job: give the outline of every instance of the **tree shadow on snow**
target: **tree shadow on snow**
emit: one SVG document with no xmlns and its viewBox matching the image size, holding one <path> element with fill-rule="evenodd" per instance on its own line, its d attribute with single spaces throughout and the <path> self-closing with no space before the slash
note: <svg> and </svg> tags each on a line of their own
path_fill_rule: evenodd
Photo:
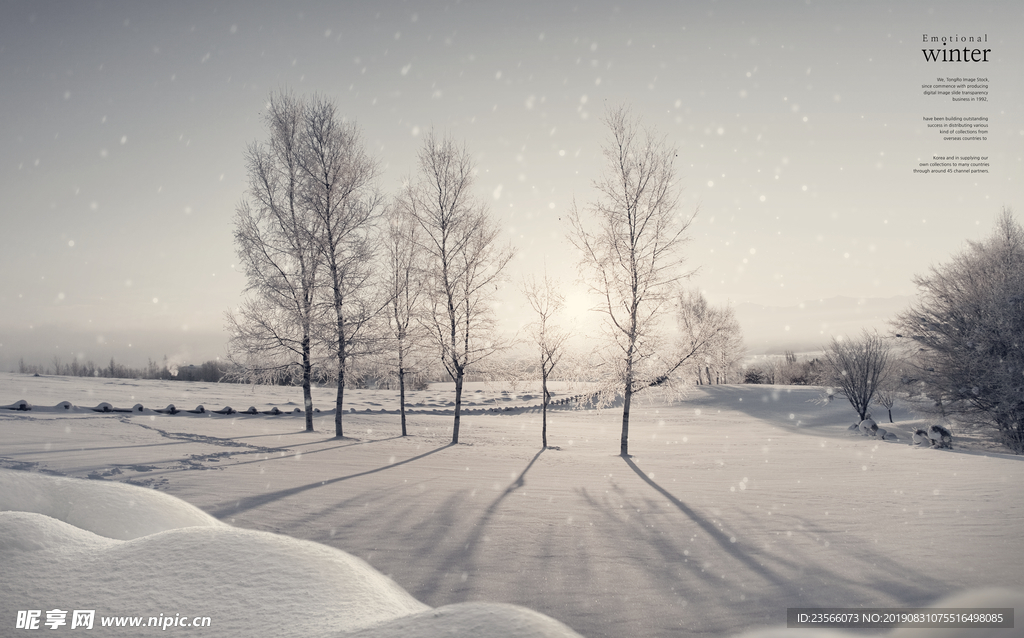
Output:
<svg viewBox="0 0 1024 638">
<path fill-rule="evenodd" d="M 474 561 L 474 555 L 487 529 L 488 524 L 494 516 L 505 499 L 516 491 L 525 486 L 527 474 L 546 449 L 540 449 L 529 462 L 516 479 L 503 490 L 494 501 L 493 500 L 473 525 L 472 531 L 441 563 L 449 567 L 449 572 L 458 572 L 469 573 L 473 571 L 471 566 Z M 423 591 L 434 591 L 441 586 L 441 580 L 448 574 L 435 571 L 427 581 L 417 588 Z"/>
<path fill-rule="evenodd" d="M 264 494 L 255 495 L 238 500 L 233 503 L 223 503 L 207 513 L 219 519 L 238 514 L 278 500 L 299 494 L 309 490 L 328 486 L 340 482 L 373 474 L 398 467 L 424 458 L 448 448 L 454 445 L 450 443 L 416 456 L 380 467 L 353 474 L 276 491 Z"/>
<path fill-rule="evenodd" d="M 868 604 L 878 601 L 879 595 L 888 595 L 906 605 L 920 604 L 934 598 L 927 593 L 943 590 L 942 582 L 904 564 L 893 561 L 891 556 L 865 553 L 862 549 L 832 547 L 837 555 L 826 565 L 812 562 L 797 552 L 773 551 L 750 545 L 725 531 L 729 526 L 723 521 L 709 518 L 689 506 L 655 481 L 628 458 L 624 458 L 625 463 L 639 477 L 694 523 L 721 552 L 746 569 L 748 573 L 777 589 L 782 599 L 805 606 L 814 604 L 850 606 L 863 603 Z M 873 568 L 871 575 L 859 581 L 850 579 L 845 572 L 852 564 L 860 566 L 870 564 Z M 800 519 L 797 528 L 812 536 L 825 534 L 825 530 Z M 667 547 L 656 548 L 667 561 L 680 558 L 677 550 L 666 553 Z M 747 516 L 746 529 L 756 529 L 764 526 Z"/>
</svg>

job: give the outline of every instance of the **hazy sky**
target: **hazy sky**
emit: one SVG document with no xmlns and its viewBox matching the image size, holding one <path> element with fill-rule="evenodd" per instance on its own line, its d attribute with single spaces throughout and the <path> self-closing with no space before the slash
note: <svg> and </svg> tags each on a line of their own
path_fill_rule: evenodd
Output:
<svg viewBox="0 0 1024 638">
<path fill-rule="evenodd" d="M 887 297 L 914 293 L 911 277 L 946 259 L 967 240 L 986 236 L 1002 205 L 1024 210 L 1024 54 L 1024 3 L 984 0 L 967 5 L 951 2 L 505 2 L 5 2 L 0 9 L 0 304 L 0 368 L 20 358 L 46 364 L 54 355 L 144 363 L 147 357 L 199 362 L 223 354 L 223 314 L 239 300 L 245 278 L 234 270 L 233 214 L 245 188 L 245 145 L 266 136 L 260 116 L 270 92 L 282 89 L 327 95 L 362 128 L 368 147 L 385 165 L 380 187 L 393 193 L 412 169 L 423 132 L 432 126 L 465 142 L 478 164 L 477 194 L 500 220 L 519 253 L 511 275 L 547 269 L 569 289 L 575 282 L 575 260 L 562 221 L 573 198 L 583 205 L 594 196 L 590 184 L 602 172 L 603 109 L 624 103 L 677 147 L 683 212 L 700 211 L 691 228 L 689 266 L 701 269 L 693 279 L 714 301 L 785 306 L 832 296 Z M 922 35 L 986 37 L 987 63 L 937 63 L 924 61 Z M 937 77 L 987 77 L 988 102 L 967 104 L 921 93 Z M 945 142 L 924 116 L 985 116 L 989 125 L 987 142 Z M 988 175 L 913 175 L 918 163 L 953 154 L 988 156 Z M 509 298 L 507 318 L 514 325 L 519 301 Z"/>
</svg>

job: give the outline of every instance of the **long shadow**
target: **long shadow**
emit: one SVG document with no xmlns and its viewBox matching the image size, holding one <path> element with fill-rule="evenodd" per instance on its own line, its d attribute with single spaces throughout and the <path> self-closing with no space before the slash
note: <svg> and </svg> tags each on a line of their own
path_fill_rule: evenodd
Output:
<svg viewBox="0 0 1024 638">
<path fill-rule="evenodd" d="M 844 562 L 850 560 L 860 565 L 872 564 L 871 573 L 860 576 L 864 580 L 863 589 L 876 593 L 888 595 L 908 606 L 922 606 L 934 600 L 937 595 L 948 593 L 955 590 L 955 585 L 929 575 L 926 571 L 904 561 L 898 561 L 889 556 L 884 560 L 879 560 L 881 555 L 857 539 L 847 543 L 836 531 L 804 518 L 788 515 L 796 523 L 797 533 L 816 542 L 819 538 L 832 539 L 832 550 L 844 553 Z M 787 558 L 777 549 L 763 552 L 765 563 L 773 563 L 781 568 L 799 568 L 798 560 Z M 748 527 L 756 524 L 754 517 L 747 513 Z M 834 582 L 842 578 L 836 574 L 827 579 Z M 819 568 L 821 576 L 827 576 L 825 568 Z"/>
<path fill-rule="evenodd" d="M 681 501 L 647 475 L 630 458 L 623 458 L 627 465 L 646 483 L 663 496 L 704 531 L 724 552 L 744 565 L 791 596 L 798 596 L 797 586 L 779 570 L 790 569 L 800 569 L 798 562 L 784 557 L 776 552 L 771 554 L 764 553 L 764 564 L 754 557 L 758 552 L 748 550 L 741 541 L 734 541 L 728 534 Z M 886 580 L 883 574 L 874 578 L 872 584 L 880 590 L 892 595 L 913 601 L 922 599 L 920 591 L 900 591 L 898 584 L 898 574 L 903 573 L 909 582 L 915 582 L 925 587 L 934 587 L 940 584 L 921 572 L 904 566 L 892 565 L 887 571 L 893 580 Z M 826 581 L 837 582 L 845 580 L 839 572 L 828 573 L 826 568 L 821 568 L 820 574 Z M 821 529 L 801 519 L 802 528 L 806 528 L 811 534 L 826 534 L 827 530 Z M 774 563 L 778 570 L 771 568 L 767 563 Z M 853 584 L 846 582 L 846 589 L 850 588 Z M 858 560 L 865 561 L 864 557 L 858 556 Z"/>
<path fill-rule="evenodd" d="M 91 452 L 109 450 L 126 450 L 136 448 L 145 448 L 185 444 L 188 441 L 180 440 L 178 441 L 163 443 L 153 443 L 134 445 L 123 445 L 92 447 L 80 447 L 56 449 L 52 448 L 41 452 L 38 450 L 29 450 L 25 452 L 7 452 L 8 456 L 47 454 L 56 454 L 68 452 L 79 452 L 86 451 Z"/>
<path fill-rule="evenodd" d="M 685 515 L 702 529 L 726 553 L 768 581 L 787 588 L 792 585 L 786 579 L 782 578 L 751 558 L 750 553 L 742 549 L 739 543 L 733 540 L 724 532 L 661 486 L 648 476 L 629 457 L 622 457 L 626 464 L 645 482 L 667 499 Z"/>
<path fill-rule="evenodd" d="M 352 442 L 339 445 L 304 452 L 302 451 L 298 452 L 303 456 L 307 456 L 318 453 L 362 445 L 377 443 L 403 438 L 400 435 L 383 439 L 376 439 L 368 441 L 364 441 L 357 439 L 350 439 L 346 437 L 344 440 Z M 248 464 L 290 459 L 294 458 L 297 454 L 290 454 L 280 455 L 276 456 L 268 456 L 264 458 L 258 458 L 247 461 L 239 461 L 232 464 L 234 466 L 239 466 Z M 313 445 L 326 442 L 340 440 L 335 437 L 330 438 L 303 444 L 291 445 L 286 448 L 273 449 L 272 451 L 277 452 L 285 451 L 290 452 L 295 448 L 307 445 Z"/>
<path fill-rule="evenodd" d="M 471 561 L 478 545 L 486 530 L 488 523 L 505 499 L 514 492 L 525 485 L 525 477 L 529 471 L 544 451 L 542 447 L 535 455 L 514 481 L 489 505 L 481 516 L 473 525 L 473 530 L 465 540 L 442 561 L 444 565 L 466 572 L 470 570 L 461 566 Z M 442 573 L 434 573 L 432 577 L 428 582 L 423 584 L 422 589 L 426 591 L 433 591 L 440 586 L 440 579 L 446 575 Z"/>
<path fill-rule="evenodd" d="M 212 517 L 221 518 L 250 510 L 277 500 L 298 494 L 308 490 L 326 486 L 343 481 L 373 474 L 398 467 L 426 457 L 455 445 L 450 443 L 416 456 L 381 467 L 354 474 L 277 491 L 265 494 L 256 495 L 244 498 L 232 504 L 221 504 L 219 508 L 208 512 Z"/>
<path fill-rule="evenodd" d="M 272 437 L 289 436 L 305 434 L 319 434 L 321 433 L 316 431 L 297 430 L 285 432 L 275 433 L 258 434 L 242 436 L 230 437 L 237 440 L 242 439 L 259 438 Z"/>
</svg>

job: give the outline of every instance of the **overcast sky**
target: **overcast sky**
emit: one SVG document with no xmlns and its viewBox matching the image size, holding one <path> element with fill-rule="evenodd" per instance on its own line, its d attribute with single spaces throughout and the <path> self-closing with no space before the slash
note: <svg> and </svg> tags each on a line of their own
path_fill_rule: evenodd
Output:
<svg viewBox="0 0 1024 638">
<path fill-rule="evenodd" d="M 965 5 L 951 2 L 499 2 L 5 2 L 0 9 L 0 274 L 0 367 L 7 369 L 20 357 L 45 364 L 55 356 L 144 363 L 147 357 L 197 362 L 224 354 L 224 313 L 236 304 L 246 281 L 234 268 L 233 214 L 245 188 L 245 145 L 266 136 L 260 116 L 270 92 L 323 93 L 362 128 L 368 148 L 385 165 L 380 187 L 393 193 L 411 170 L 424 132 L 432 126 L 464 142 L 478 162 L 477 195 L 489 205 L 519 252 L 511 276 L 546 268 L 571 290 L 577 274 L 562 220 L 573 198 L 583 205 L 594 197 L 590 183 L 602 172 L 603 110 L 623 103 L 677 147 L 682 212 L 700 210 L 690 230 L 689 266 L 700 269 L 692 280 L 714 301 L 785 306 L 839 295 L 883 298 L 914 293 L 911 277 L 989 233 L 1002 205 L 1024 209 L 1023 5 L 1016 1 L 988 0 Z M 987 63 L 925 63 L 922 35 L 987 37 Z M 987 77 L 990 88 L 986 103 L 954 103 L 947 97 L 922 95 L 921 85 L 942 77 Z M 922 117 L 985 115 L 990 123 L 986 142 L 944 142 Z M 936 155 L 989 156 L 988 175 L 914 175 L 911 170 Z M 521 302 L 509 297 L 507 319 L 514 325 Z"/>
</svg>

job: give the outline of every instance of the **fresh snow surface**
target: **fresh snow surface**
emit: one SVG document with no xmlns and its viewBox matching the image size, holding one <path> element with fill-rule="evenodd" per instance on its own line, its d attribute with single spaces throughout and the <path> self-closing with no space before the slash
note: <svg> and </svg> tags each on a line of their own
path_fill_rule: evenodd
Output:
<svg viewBox="0 0 1024 638">
<path fill-rule="evenodd" d="M 319 413 L 312 433 L 304 432 L 302 415 L 158 414 L 149 407 L 294 407 L 302 402 L 297 388 L 0 375 L 0 405 L 26 399 L 33 411 L 0 410 L 0 466 L 21 471 L 0 471 L 0 636 L 23 634 L 13 629 L 18 609 L 97 609 L 97 616 L 209 616 L 213 625 L 193 635 L 330 636 L 356 631 L 361 636 L 571 636 L 565 625 L 590 638 L 621 636 L 735 635 L 750 630 L 763 637 L 783 632 L 788 607 L 910 607 L 950 603 L 944 596 L 966 596 L 973 606 L 1023 606 L 1024 562 L 1017 547 L 1024 531 L 1024 510 L 1017 492 L 1024 465 L 977 434 L 953 430 L 953 451 L 912 445 L 912 432 L 936 423 L 897 403 L 892 425 L 882 409 L 874 419 L 899 441 L 883 441 L 848 430 L 857 417 L 844 401 L 821 405 L 816 387 L 730 386 L 695 388 L 682 400 L 654 394 L 633 404 L 629 460 L 618 456 L 620 411 L 553 409 L 548 418 L 549 449 L 540 450 L 540 416 L 534 408 L 488 413 L 487 405 L 532 406 L 529 390 L 514 393 L 474 384 L 466 392 L 477 408 L 464 417 L 459 445 L 451 446 L 450 391 L 439 386 L 410 397 L 409 437 L 399 437 L 396 392 L 346 391 L 345 438 L 334 438 L 333 414 Z M 105 402 L 123 409 L 142 402 L 144 413 L 99 413 L 86 409 Z M 333 390 L 317 389 L 316 406 L 333 406 Z M 940 630 L 911 630 L 916 637 L 946 635 Z M 829 633 L 790 629 L 803 638 Z"/>
</svg>

